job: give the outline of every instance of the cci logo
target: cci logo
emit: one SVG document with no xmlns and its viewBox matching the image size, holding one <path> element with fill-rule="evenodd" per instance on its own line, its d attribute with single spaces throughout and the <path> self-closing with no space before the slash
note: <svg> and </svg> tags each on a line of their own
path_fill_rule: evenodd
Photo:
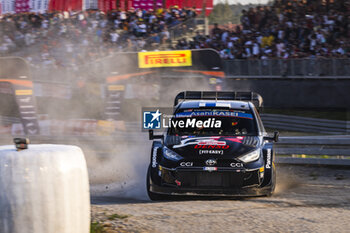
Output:
<svg viewBox="0 0 350 233">
<path fill-rule="evenodd" d="M 159 108 L 158 110 L 154 112 L 155 111 L 144 111 L 143 114 L 143 128 L 146 129 L 160 129 L 161 127 L 161 117 L 162 113 L 159 112 Z"/>
</svg>

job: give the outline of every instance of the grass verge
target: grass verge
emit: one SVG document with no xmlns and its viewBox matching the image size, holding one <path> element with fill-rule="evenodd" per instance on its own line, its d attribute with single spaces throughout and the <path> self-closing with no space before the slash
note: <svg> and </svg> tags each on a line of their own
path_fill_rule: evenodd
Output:
<svg viewBox="0 0 350 233">
<path fill-rule="evenodd" d="M 90 227 L 90 233 L 105 233 L 106 231 L 105 232 L 104 228 L 101 223 L 97 222 L 91 222 Z"/>
<path fill-rule="evenodd" d="M 117 214 L 114 214 L 110 215 L 107 217 L 109 221 L 110 220 L 121 219 L 125 219 L 129 217 L 129 215 Z"/>
</svg>

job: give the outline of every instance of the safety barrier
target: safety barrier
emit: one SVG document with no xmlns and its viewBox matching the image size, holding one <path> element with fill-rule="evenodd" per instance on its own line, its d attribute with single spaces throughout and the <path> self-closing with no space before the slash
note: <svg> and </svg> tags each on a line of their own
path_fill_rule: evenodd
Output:
<svg viewBox="0 0 350 233">
<path fill-rule="evenodd" d="M 284 115 L 276 114 L 260 114 L 266 128 L 289 131 L 304 132 L 310 133 L 329 134 L 337 135 L 342 134 L 346 134 L 350 132 L 350 127 L 349 122 L 345 121 L 314 118 L 307 117 L 293 116 Z"/>
<path fill-rule="evenodd" d="M 338 135 L 336 136 L 305 136 L 285 137 L 281 137 L 280 141 L 276 144 L 277 154 L 282 155 L 294 155 L 292 154 L 298 155 L 302 154 L 309 155 L 316 155 L 339 156 L 350 156 L 350 135 Z"/>
<path fill-rule="evenodd" d="M 336 77 L 345 77 L 350 75 L 350 59 L 346 58 L 345 59 L 333 58 L 335 59 L 327 58 L 306 58 L 304 59 L 264 59 L 242 60 L 234 59 L 236 60 L 224 60 L 224 70 L 227 76 L 253 76 L 257 77 L 261 76 L 276 77 L 286 76 L 291 77 L 327 77 L 331 76 Z"/>
</svg>

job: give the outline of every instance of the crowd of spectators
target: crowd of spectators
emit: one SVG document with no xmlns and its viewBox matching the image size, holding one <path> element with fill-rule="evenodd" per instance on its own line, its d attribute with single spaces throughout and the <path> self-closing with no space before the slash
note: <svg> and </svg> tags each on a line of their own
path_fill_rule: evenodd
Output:
<svg viewBox="0 0 350 233">
<path fill-rule="evenodd" d="M 117 10 L 106 13 L 96 10 L 92 10 L 80 12 L 57 12 L 40 14 L 32 13 L 20 13 L 16 14 L 0 15 L 0 55 L 18 55 L 26 58 L 34 64 L 43 64 L 59 66 L 76 66 L 106 55 L 112 52 L 149 50 L 162 43 L 166 43 L 170 38 L 169 29 L 187 20 L 196 16 L 195 10 L 191 8 L 185 8 L 181 9 L 176 6 L 168 9 L 160 9 L 147 11 L 138 9 L 131 9 L 127 11 L 119 11 Z"/>
<path fill-rule="evenodd" d="M 276 0 L 272 5 L 257 7 L 242 11 L 241 24 L 236 26 L 234 30 L 229 29 L 224 26 L 215 25 L 209 36 L 200 31 L 190 40 L 183 38 L 173 47 L 171 43 L 170 32 L 173 27 L 191 18 L 196 17 L 195 9 L 189 8 L 180 9 L 176 6 L 168 9 L 159 9 L 147 11 L 138 9 L 131 9 L 127 11 L 113 11 L 105 13 L 97 10 L 92 10 L 80 12 L 57 12 L 40 14 L 32 13 L 25 13 L 0 15 L 0 55 L 18 55 L 26 58 L 34 64 L 52 65 L 58 67 L 78 66 L 105 56 L 114 52 L 150 50 L 159 49 L 159 44 L 164 44 L 173 49 L 188 49 L 211 48 L 218 50 L 222 58 L 227 59 L 309 58 L 345 58 L 350 57 L 350 1 L 346 0 Z"/>
<path fill-rule="evenodd" d="M 350 1 L 344 0 L 277 0 L 270 6 L 262 6 L 242 11 L 241 24 L 233 30 L 226 29 L 224 26 L 215 25 L 209 36 L 198 33 L 192 40 L 180 39 L 175 48 L 180 49 L 214 48 L 220 52 L 221 56 L 225 59 L 257 59 L 280 58 L 284 59 L 289 58 L 329 58 L 333 57 L 338 58 L 343 58 L 350 57 Z"/>
</svg>

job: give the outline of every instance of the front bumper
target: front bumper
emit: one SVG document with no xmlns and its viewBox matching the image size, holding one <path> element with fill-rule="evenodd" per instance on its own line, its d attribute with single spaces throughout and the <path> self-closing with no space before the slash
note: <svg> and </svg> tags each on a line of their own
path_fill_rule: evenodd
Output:
<svg viewBox="0 0 350 233">
<path fill-rule="evenodd" d="M 173 195 L 190 195 L 213 196 L 255 196 L 264 195 L 268 193 L 270 187 L 261 187 L 264 178 L 263 173 L 263 169 L 259 168 L 255 169 L 244 169 L 222 168 L 219 167 L 215 170 L 209 171 L 202 167 L 196 167 L 186 168 L 180 167 L 172 169 L 159 166 L 158 179 L 151 179 L 150 184 L 150 191 L 155 193 Z"/>
</svg>

